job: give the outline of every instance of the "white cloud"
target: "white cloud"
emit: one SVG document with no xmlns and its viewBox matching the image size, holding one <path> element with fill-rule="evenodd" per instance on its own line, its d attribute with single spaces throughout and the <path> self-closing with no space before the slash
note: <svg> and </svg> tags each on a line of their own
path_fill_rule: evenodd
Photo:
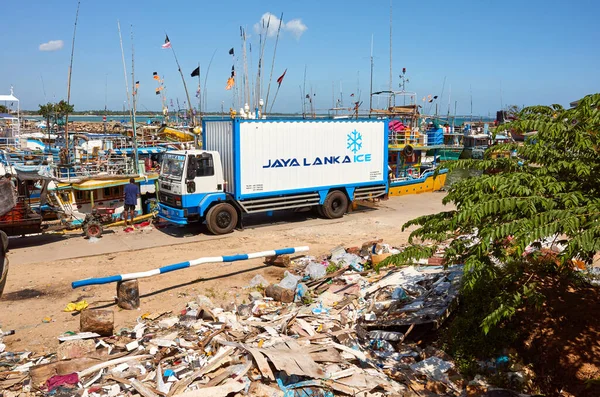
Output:
<svg viewBox="0 0 600 397">
<path fill-rule="evenodd" d="M 280 23 L 280 18 L 269 12 L 268 13 L 263 14 L 259 22 L 254 25 L 254 29 L 257 34 L 265 33 L 267 37 L 275 37 Z M 293 19 L 288 22 L 281 21 L 281 30 L 289 32 L 298 40 L 304 32 L 308 29 L 301 19 Z"/>
<path fill-rule="evenodd" d="M 63 48 L 64 44 L 62 40 L 50 40 L 49 42 L 45 43 L 39 45 L 39 50 L 42 51 L 55 51 L 59 50 Z"/>
<path fill-rule="evenodd" d="M 302 34 L 308 29 L 306 25 L 300 20 L 302 19 L 293 19 L 286 23 L 285 28 L 288 31 L 296 37 L 296 39 L 299 39 Z"/>
</svg>

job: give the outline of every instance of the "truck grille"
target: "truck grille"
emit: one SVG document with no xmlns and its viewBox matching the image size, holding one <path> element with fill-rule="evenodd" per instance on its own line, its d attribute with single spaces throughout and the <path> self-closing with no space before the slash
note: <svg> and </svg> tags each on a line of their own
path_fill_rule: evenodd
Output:
<svg viewBox="0 0 600 397">
<path fill-rule="evenodd" d="M 165 193 L 161 191 L 162 192 L 159 192 L 159 202 L 173 207 L 180 208 L 180 206 L 176 204 L 176 200 L 181 200 L 181 196 Z"/>
</svg>

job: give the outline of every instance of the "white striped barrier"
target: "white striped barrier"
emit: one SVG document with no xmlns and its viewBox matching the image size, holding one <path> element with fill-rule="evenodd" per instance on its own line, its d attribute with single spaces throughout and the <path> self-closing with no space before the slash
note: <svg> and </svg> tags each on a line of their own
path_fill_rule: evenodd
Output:
<svg viewBox="0 0 600 397">
<path fill-rule="evenodd" d="M 72 282 L 72 289 L 92 285 L 97 285 L 149 277 L 208 263 L 224 263 L 258 258 L 305 252 L 310 248 L 306 246 L 300 247 L 286 248 L 247 254 L 240 254 L 227 256 L 199 258 L 189 261 L 174 264 L 143 272 L 115 275 L 106 277 L 85 279 Z"/>
</svg>

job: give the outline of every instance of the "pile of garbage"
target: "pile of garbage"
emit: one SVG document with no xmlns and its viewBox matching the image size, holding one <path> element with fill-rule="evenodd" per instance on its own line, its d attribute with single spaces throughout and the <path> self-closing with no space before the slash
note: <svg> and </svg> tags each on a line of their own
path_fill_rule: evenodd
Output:
<svg viewBox="0 0 600 397">
<path fill-rule="evenodd" d="M 91 332 L 60 336 L 62 342 L 55 354 L 40 357 L 30 353 L 4 352 L 5 346 L 0 343 L 0 390 L 4 390 L 3 397 L 34 395 L 69 396 L 227 396 L 231 395 L 268 396 L 373 396 L 484 395 L 488 389 L 480 384 L 468 384 L 457 371 L 450 357 L 434 347 L 421 347 L 414 338 L 436 329 L 456 304 L 463 267 L 420 264 L 408 267 L 383 269 L 379 272 L 364 269 L 399 251 L 377 240 L 352 248 L 335 248 L 328 257 L 273 258 L 270 263 L 287 267 L 286 275 L 278 284 L 270 284 L 259 274 L 250 282 L 246 303 L 216 307 L 207 296 L 199 296 L 179 310 L 141 315 L 133 327 L 102 335 Z"/>
</svg>

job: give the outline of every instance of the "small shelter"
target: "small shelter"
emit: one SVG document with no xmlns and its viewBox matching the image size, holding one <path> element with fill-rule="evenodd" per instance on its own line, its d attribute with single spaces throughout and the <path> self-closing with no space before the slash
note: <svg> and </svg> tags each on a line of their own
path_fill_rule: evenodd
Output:
<svg viewBox="0 0 600 397">
<path fill-rule="evenodd" d="M 10 94 L 6 95 L 0 95 L 0 105 L 4 105 L 8 109 L 8 113 L 0 113 L 0 144 L 13 144 L 16 138 L 20 137 L 20 104 L 19 99 L 14 96 L 13 89 L 11 86 Z"/>
</svg>

